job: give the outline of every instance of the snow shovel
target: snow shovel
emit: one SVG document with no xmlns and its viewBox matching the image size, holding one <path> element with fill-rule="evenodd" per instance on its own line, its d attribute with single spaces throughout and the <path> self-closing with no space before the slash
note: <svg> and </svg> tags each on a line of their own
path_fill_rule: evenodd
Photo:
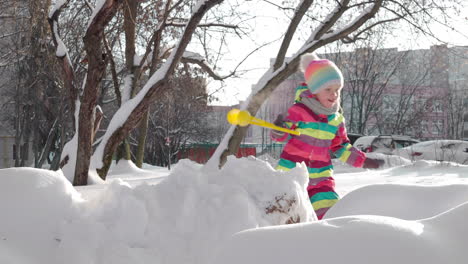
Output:
<svg viewBox="0 0 468 264">
<path fill-rule="evenodd" d="M 295 135 L 300 135 L 300 131 L 291 130 L 286 128 L 280 127 L 261 119 L 256 118 L 250 115 L 250 114 L 247 110 L 231 109 L 227 114 L 227 119 L 230 124 L 234 125 L 238 125 L 242 127 L 244 127 L 250 124 L 264 127 L 284 132 Z"/>
</svg>

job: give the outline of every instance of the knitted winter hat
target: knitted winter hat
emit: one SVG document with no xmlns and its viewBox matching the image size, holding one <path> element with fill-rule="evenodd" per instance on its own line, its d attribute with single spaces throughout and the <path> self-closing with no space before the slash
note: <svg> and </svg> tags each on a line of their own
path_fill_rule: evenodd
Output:
<svg viewBox="0 0 468 264">
<path fill-rule="evenodd" d="M 343 77 L 341 72 L 333 62 L 325 59 L 319 59 L 313 54 L 306 54 L 301 57 L 301 69 L 304 73 L 305 81 L 307 84 L 308 88 L 312 94 L 317 94 L 321 90 L 331 86 L 332 87 L 336 87 L 343 88 Z"/>
</svg>

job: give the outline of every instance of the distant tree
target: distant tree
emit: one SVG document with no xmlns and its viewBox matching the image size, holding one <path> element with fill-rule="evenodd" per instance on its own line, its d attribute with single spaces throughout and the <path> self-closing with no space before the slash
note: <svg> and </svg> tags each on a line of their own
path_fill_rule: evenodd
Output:
<svg viewBox="0 0 468 264">
<path fill-rule="evenodd" d="M 345 86 L 342 97 L 345 114 L 348 116 L 347 121 L 350 132 L 365 134 L 367 129 L 369 120 L 376 118 L 376 113 L 382 110 L 381 108 L 384 95 L 391 85 L 391 78 L 395 79 L 400 66 L 403 60 L 403 56 L 394 49 L 373 49 L 366 40 L 352 52 L 340 52 L 330 55 L 343 71 L 345 78 Z"/>
<path fill-rule="evenodd" d="M 446 117 L 447 123 L 446 122 L 447 129 L 447 134 L 448 138 L 453 139 L 463 140 L 464 120 L 465 111 L 466 107 L 465 103 L 468 97 L 468 93 L 465 85 L 465 88 L 460 90 L 451 90 L 448 96 L 448 100 L 446 104 L 447 106 L 447 119 Z M 443 128 L 440 129 L 443 130 Z"/>
<path fill-rule="evenodd" d="M 421 120 L 425 120 L 429 118 L 430 111 L 428 111 L 434 100 L 441 95 L 427 92 L 430 88 L 428 81 L 430 69 L 430 65 L 428 58 L 422 57 L 419 58 L 408 52 L 401 52 L 400 56 L 402 60 L 397 69 L 395 77 L 395 82 L 388 88 L 394 90 L 382 98 L 382 110 L 376 115 L 378 131 L 381 134 L 407 134 L 420 137 Z"/>
<path fill-rule="evenodd" d="M 146 162 L 160 166 L 167 166 L 170 168 L 171 163 L 176 161 L 176 157 L 179 152 L 187 143 L 200 142 L 207 142 L 209 139 L 209 127 L 206 123 L 205 113 L 207 108 L 207 102 L 208 96 L 206 90 L 206 84 L 204 78 L 197 77 L 192 75 L 197 75 L 196 71 L 191 70 L 189 65 L 185 64 L 182 68 L 177 70 L 175 74 L 171 79 L 169 83 L 170 88 L 157 98 L 155 103 L 151 105 L 149 128 L 150 132 L 146 146 Z"/>
<path fill-rule="evenodd" d="M 425 94 L 429 86 L 430 61 L 428 57 L 416 55 L 410 51 L 399 51 L 395 48 L 379 48 L 385 41 L 377 32 L 372 39 L 361 41 L 352 45 L 355 49 L 351 52 L 341 52 L 326 54 L 335 61 L 343 71 L 345 79 L 345 86 L 342 96 L 342 104 L 347 122 L 348 130 L 355 133 L 366 134 L 376 133 L 381 134 L 413 134 L 412 128 L 420 125 L 420 120 L 427 118 L 427 110 L 434 96 Z"/>
<path fill-rule="evenodd" d="M 447 103 L 447 119 L 447 134 L 448 138 L 461 140 L 464 139 L 463 130 L 468 128 L 464 126 L 468 121 L 464 116 L 468 116 L 468 104 L 467 106 L 468 98 L 468 72 L 466 72 L 468 56 L 468 49 L 460 49 L 459 51 L 455 50 L 450 56 L 451 74 L 453 77 L 450 86 L 450 90 Z"/>
<path fill-rule="evenodd" d="M 11 127 L 15 137 L 15 149 L 14 154 L 15 166 L 27 166 L 42 167 L 45 162 L 57 167 L 60 154 L 60 135 L 65 126 L 63 122 L 61 92 L 59 79 L 50 73 L 55 71 L 54 57 L 51 53 L 51 47 L 48 42 L 49 35 L 47 21 L 47 11 L 50 1 L 0 1 L 0 8 L 3 12 L 0 21 L 2 30 L 0 55 L 1 61 L 0 65 L 2 80 L 2 95 L 6 99 L 2 106 L 3 112 L 2 119 L 5 123 L 4 127 Z"/>
</svg>

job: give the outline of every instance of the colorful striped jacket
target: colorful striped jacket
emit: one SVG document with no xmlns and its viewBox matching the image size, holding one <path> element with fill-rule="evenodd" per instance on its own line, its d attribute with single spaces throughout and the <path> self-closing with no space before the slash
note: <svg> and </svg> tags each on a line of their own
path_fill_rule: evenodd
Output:
<svg viewBox="0 0 468 264">
<path fill-rule="evenodd" d="M 306 84 L 303 84 L 296 89 L 296 103 L 290 107 L 284 121 L 284 126 L 301 132 L 300 136 L 286 134 L 280 138 L 275 138 L 273 133 L 272 136 L 276 141 L 288 141 L 283 150 L 278 164 L 277 169 L 288 170 L 295 167 L 296 162 L 305 162 L 309 173 L 309 187 L 315 186 L 319 187 L 325 185 L 329 185 L 332 189 L 334 186 L 334 181 L 332 177 L 333 169 L 331 159 L 333 154 L 338 159 L 355 167 L 362 167 L 366 157 L 364 153 L 358 150 L 351 145 L 347 136 L 344 117 L 341 113 L 338 113 L 326 116 L 317 114 L 301 102 L 301 97 L 308 96 L 312 96 L 308 90 Z"/>
</svg>

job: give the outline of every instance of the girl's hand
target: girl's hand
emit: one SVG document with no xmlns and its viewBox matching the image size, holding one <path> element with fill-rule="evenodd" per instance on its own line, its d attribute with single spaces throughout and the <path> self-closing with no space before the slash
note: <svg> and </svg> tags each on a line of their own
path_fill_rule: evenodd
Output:
<svg viewBox="0 0 468 264">
<path fill-rule="evenodd" d="M 377 169 L 378 168 L 382 167 L 384 164 L 385 163 L 384 160 L 378 159 L 366 158 L 365 162 L 364 160 L 363 168 Z"/>
<path fill-rule="evenodd" d="M 281 114 L 279 114 L 276 119 L 273 123 L 275 125 L 281 127 L 283 127 L 284 120 L 284 116 Z"/>
</svg>

